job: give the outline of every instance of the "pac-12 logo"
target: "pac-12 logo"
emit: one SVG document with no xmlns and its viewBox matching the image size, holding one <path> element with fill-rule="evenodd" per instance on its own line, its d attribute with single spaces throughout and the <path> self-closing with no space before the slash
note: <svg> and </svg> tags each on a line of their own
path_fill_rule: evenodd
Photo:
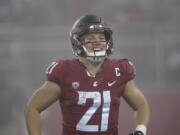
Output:
<svg viewBox="0 0 180 135">
<path fill-rule="evenodd" d="M 77 90 L 78 89 L 80 85 L 79 82 L 72 82 L 72 87 Z"/>
</svg>

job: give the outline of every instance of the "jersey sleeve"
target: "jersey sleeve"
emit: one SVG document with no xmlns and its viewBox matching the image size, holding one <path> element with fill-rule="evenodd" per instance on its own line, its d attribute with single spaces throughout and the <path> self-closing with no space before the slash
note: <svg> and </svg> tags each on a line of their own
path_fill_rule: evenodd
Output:
<svg viewBox="0 0 180 135">
<path fill-rule="evenodd" d="M 125 68 L 126 76 L 126 81 L 129 81 L 134 79 L 136 75 L 136 70 L 134 65 L 131 61 L 127 60 L 126 61 L 126 70 Z"/>
<path fill-rule="evenodd" d="M 46 71 L 47 81 L 50 81 L 55 83 L 59 85 L 60 85 L 61 81 L 62 83 L 63 73 L 63 65 L 62 67 L 63 63 L 62 61 L 54 61 L 47 67 Z"/>
<path fill-rule="evenodd" d="M 127 82 L 133 80 L 134 79 L 136 75 L 136 71 L 133 63 L 127 59 L 124 59 L 122 63 L 123 72 L 124 76 L 124 80 Z"/>
</svg>

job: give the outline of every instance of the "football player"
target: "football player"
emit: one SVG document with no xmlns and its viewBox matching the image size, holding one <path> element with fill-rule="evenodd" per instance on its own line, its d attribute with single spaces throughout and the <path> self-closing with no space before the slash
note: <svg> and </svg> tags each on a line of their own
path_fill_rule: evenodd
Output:
<svg viewBox="0 0 180 135">
<path fill-rule="evenodd" d="M 36 91 L 28 101 L 25 111 L 25 116 L 29 135 L 41 135 L 40 113 L 56 101 L 59 100 L 63 119 L 63 130 L 62 135 L 118 135 L 118 118 L 119 112 L 120 98 L 123 97 L 128 104 L 133 108 L 136 114 L 135 117 L 136 126 L 134 131 L 130 135 L 146 135 L 147 125 L 149 121 L 149 109 L 147 101 L 144 96 L 136 86 L 133 80 L 135 76 L 135 70 L 133 65 L 128 59 L 111 59 L 107 57 L 112 54 L 113 50 L 112 30 L 102 19 L 102 18 L 95 15 L 87 15 L 79 18 L 74 24 L 70 33 L 70 38 L 71 40 L 73 53 L 77 56 L 77 59 L 62 60 L 58 60 L 51 63 L 46 72 L 47 77 L 47 81 L 38 89 Z"/>
</svg>

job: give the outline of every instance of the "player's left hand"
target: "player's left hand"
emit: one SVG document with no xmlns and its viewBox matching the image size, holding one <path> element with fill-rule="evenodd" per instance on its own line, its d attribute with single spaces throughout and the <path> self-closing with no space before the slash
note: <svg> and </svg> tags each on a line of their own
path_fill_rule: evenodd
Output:
<svg viewBox="0 0 180 135">
<path fill-rule="evenodd" d="M 145 135 L 140 131 L 135 131 L 135 132 L 128 134 L 131 135 Z"/>
</svg>

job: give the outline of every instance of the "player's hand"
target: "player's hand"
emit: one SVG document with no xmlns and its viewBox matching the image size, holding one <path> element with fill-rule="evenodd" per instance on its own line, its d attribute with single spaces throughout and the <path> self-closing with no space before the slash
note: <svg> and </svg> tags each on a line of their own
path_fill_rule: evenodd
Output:
<svg viewBox="0 0 180 135">
<path fill-rule="evenodd" d="M 135 131 L 135 132 L 128 134 L 131 135 L 145 135 L 140 131 Z"/>
</svg>

